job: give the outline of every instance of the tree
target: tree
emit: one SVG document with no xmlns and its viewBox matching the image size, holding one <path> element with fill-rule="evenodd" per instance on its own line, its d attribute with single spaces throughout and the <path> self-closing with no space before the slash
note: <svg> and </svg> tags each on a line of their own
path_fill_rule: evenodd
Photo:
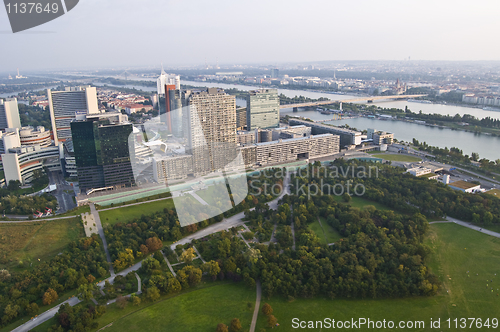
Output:
<svg viewBox="0 0 500 332">
<path fill-rule="evenodd" d="M 32 316 L 37 314 L 39 310 L 39 308 L 37 304 L 33 302 L 34 303 L 29 304 L 26 308 L 26 312 L 30 315 Z"/>
<path fill-rule="evenodd" d="M 155 301 L 159 299 L 160 295 L 159 289 L 155 286 L 152 286 L 147 289 L 146 294 L 147 299 L 154 302 Z"/>
<path fill-rule="evenodd" d="M 93 293 L 96 289 L 96 288 L 95 284 L 83 284 L 79 286 L 77 291 L 79 294 L 79 298 L 85 301 L 88 301 L 93 298 Z"/>
<path fill-rule="evenodd" d="M 49 305 L 56 301 L 58 299 L 58 295 L 56 291 L 51 288 L 48 288 L 46 292 L 44 293 L 43 298 L 43 304 L 45 305 Z"/>
<path fill-rule="evenodd" d="M 192 248 L 188 248 L 181 254 L 180 259 L 182 261 L 186 263 L 186 264 L 190 264 L 194 258 L 195 256 L 195 250 Z"/>
<path fill-rule="evenodd" d="M 162 248 L 163 247 L 163 243 L 162 242 L 159 238 L 155 237 L 151 237 L 146 240 L 146 245 L 150 253 L 158 250 Z"/>
<path fill-rule="evenodd" d="M 134 261 L 133 251 L 132 250 L 127 248 L 126 250 L 125 248 L 125 252 L 121 252 L 118 254 L 118 258 L 113 262 L 113 265 L 116 270 L 121 270 L 127 267 L 132 265 Z"/>
<path fill-rule="evenodd" d="M 474 151 L 471 155 L 471 159 L 474 161 L 478 161 L 479 159 L 479 154 L 475 152 Z"/>
<path fill-rule="evenodd" d="M 117 306 L 121 309 L 125 309 L 128 303 L 128 299 L 127 298 L 122 296 L 123 295 L 118 295 L 116 302 Z"/>
<path fill-rule="evenodd" d="M 203 264 L 202 268 L 204 272 L 206 272 L 211 276 L 213 281 L 215 281 L 221 269 L 218 263 L 212 260 L 208 262 L 204 264 Z"/>
<path fill-rule="evenodd" d="M 262 313 L 267 316 L 271 315 L 273 312 L 273 310 L 271 306 L 267 303 L 265 303 L 261 310 Z"/>
<path fill-rule="evenodd" d="M 141 303 L 141 298 L 137 296 L 134 296 L 132 302 L 134 306 L 139 306 Z"/>
<path fill-rule="evenodd" d="M 268 327 L 273 327 L 277 324 L 277 320 L 274 315 L 269 315 L 268 318 Z"/>
<path fill-rule="evenodd" d="M 144 256 L 148 254 L 149 252 L 149 250 L 147 246 L 143 244 L 141 244 L 140 247 L 140 253 L 141 251 Z"/>
<path fill-rule="evenodd" d="M 1 270 L 0 271 L 0 282 L 2 282 L 8 280 L 11 276 L 11 275 L 8 270 L 4 269 L 3 269 Z"/>
<path fill-rule="evenodd" d="M 242 327 L 241 324 L 240 320 L 238 318 L 234 318 L 231 322 L 229 330 L 232 332 L 236 332 L 240 331 Z"/>
<path fill-rule="evenodd" d="M 228 328 L 227 325 L 223 324 L 224 323 L 220 323 L 217 325 L 216 332 L 228 332 Z"/>
<path fill-rule="evenodd" d="M 351 196 L 349 194 L 345 193 L 342 195 L 343 200 L 346 202 L 350 202 L 351 200 Z"/>
</svg>

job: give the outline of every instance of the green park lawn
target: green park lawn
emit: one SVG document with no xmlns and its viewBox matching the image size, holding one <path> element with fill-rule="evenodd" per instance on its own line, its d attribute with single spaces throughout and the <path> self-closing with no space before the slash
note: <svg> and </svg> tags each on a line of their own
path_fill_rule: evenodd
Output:
<svg viewBox="0 0 500 332">
<path fill-rule="evenodd" d="M 172 297 L 161 299 L 155 303 L 146 303 L 138 307 L 134 307 L 130 304 L 126 309 L 119 309 L 114 304 L 108 307 L 107 312 L 99 320 L 99 329 L 112 322 L 111 326 L 107 327 L 105 331 L 146 331 L 151 332 L 158 331 L 181 332 L 213 332 L 219 323 L 229 324 L 233 318 L 239 318 L 243 327 L 242 331 L 248 331 L 254 309 L 256 294 L 255 289 L 248 288 L 242 283 L 215 283 L 207 282 L 208 287 L 194 290 Z"/>
<path fill-rule="evenodd" d="M 359 196 L 351 196 L 351 200 L 347 203 L 353 207 L 356 207 L 362 209 L 366 207 L 367 206 L 373 206 L 377 209 L 382 210 L 391 210 L 390 208 L 384 205 L 377 202 L 372 201 Z M 342 197 L 343 196 L 334 196 L 335 200 L 338 202 L 345 203 Z"/>
<path fill-rule="evenodd" d="M 416 162 L 421 161 L 421 158 L 404 154 L 390 154 L 380 153 L 382 154 L 377 154 L 377 158 L 381 158 L 385 160 L 393 161 L 408 162 Z"/>
<path fill-rule="evenodd" d="M 320 239 L 320 243 L 322 244 L 326 244 L 333 243 L 339 240 L 341 237 L 339 233 L 329 225 L 327 223 L 325 219 L 326 218 L 320 217 L 321 221 L 321 226 L 320 224 L 317 220 L 308 226 Z"/>
<path fill-rule="evenodd" d="M 114 224 L 118 222 L 129 222 L 136 218 L 140 218 L 143 214 L 148 215 L 157 212 L 163 211 L 164 207 L 170 210 L 174 208 L 174 204 L 172 199 L 166 199 L 158 201 L 151 202 L 147 202 L 136 205 L 120 207 L 115 209 L 107 210 L 103 211 L 99 211 L 100 218 L 103 225 L 108 224 Z"/>
<path fill-rule="evenodd" d="M 498 261 L 500 257 L 500 239 L 489 236 L 452 223 L 431 225 L 426 242 L 431 248 L 433 253 L 428 265 L 444 284 L 438 295 L 430 297 L 413 297 L 397 299 L 339 299 L 329 300 L 324 298 L 306 299 L 297 299 L 293 302 L 289 302 L 279 297 L 274 297 L 269 300 L 263 299 L 261 305 L 267 302 L 271 305 L 280 325 L 279 330 L 286 331 L 292 331 L 292 319 L 296 317 L 305 320 L 322 320 L 326 317 L 345 320 L 356 319 L 360 317 L 369 318 L 373 320 L 424 320 L 427 328 L 419 331 L 428 331 L 430 318 L 442 320 L 466 317 L 489 318 L 498 317 L 498 309 L 500 305 L 500 297 L 496 288 L 500 288 L 500 265 Z M 266 318 L 260 313 L 259 316 L 256 331 L 266 327 Z M 493 293 L 485 284 L 496 285 Z M 445 328 L 442 323 L 441 330 L 458 330 Z"/>
<path fill-rule="evenodd" d="M 31 223 L 16 223 L 0 224 L 0 268 L 16 269 L 18 265 L 18 262 L 21 261 L 35 265 L 41 261 L 46 261 L 65 249 L 69 243 L 84 235 L 81 221 L 76 217 L 71 219 L 65 219 L 49 221 L 38 221 Z"/>
</svg>

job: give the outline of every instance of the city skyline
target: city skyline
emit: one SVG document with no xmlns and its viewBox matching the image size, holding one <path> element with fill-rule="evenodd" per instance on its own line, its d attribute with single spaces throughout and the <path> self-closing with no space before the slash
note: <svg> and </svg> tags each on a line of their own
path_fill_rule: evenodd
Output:
<svg viewBox="0 0 500 332">
<path fill-rule="evenodd" d="M 271 63 L 340 60 L 401 60 L 410 58 L 414 60 L 500 60 L 500 53 L 494 39 L 500 25 L 495 15 L 500 7 L 498 2 L 488 0 L 476 1 L 472 7 L 467 1 L 417 2 L 413 1 L 402 3 L 390 0 L 371 2 L 362 0 L 346 3 L 319 1 L 311 3 L 275 1 L 239 2 L 221 1 L 215 5 L 198 1 L 187 4 L 176 1 L 163 2 L 148 0 L 140 3 L 108 1 L 104 3 L 93 0 L 87 0 L 70 12 L 55 20 L 27 31 L 14 34 L 10 32 L 6 12 L 0 11 L 0 37 L 4 45 L 16 45 L 4 53 L 0 72 L 15 72 L 16 68 L 33 69 L 89 68 L 113 66 L 149 66 L 163 62 L 166 66 L 183 65 L 242 63 Z M 170 34 L 163 34 L 162 31 L 176 31 Z"/>
</svg>

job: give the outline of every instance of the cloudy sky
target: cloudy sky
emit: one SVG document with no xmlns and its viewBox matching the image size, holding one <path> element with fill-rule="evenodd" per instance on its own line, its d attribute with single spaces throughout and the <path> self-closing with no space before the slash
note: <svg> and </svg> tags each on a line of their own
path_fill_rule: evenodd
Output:
<svg viewBox="0 0 500 332">
<path fill-rule="evenodd" d="M 500 29 L 500 0 L 309 0 L 215 0 L 81 0 L 74 9 L 58 19 L 27 31 L 12 34 L 5 9 L 0 8 L 0 71 L 12 71 L 18 67 L 26 70 L 45 69 L 83 68 L 156 65 L 162 62 L 167 66 L 198 65 L 218 60 L 219 64 L 236 63 L 265 63 L 302 62 L 328 60 L 401 60 L 410 56 L 412 60 L 500 60 L 498 37 Z"/>
</svg>

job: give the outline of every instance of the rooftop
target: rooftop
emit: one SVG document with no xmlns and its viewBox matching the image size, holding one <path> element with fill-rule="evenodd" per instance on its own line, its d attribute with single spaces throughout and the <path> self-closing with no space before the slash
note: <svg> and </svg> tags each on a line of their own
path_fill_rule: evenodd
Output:
<svg viewBox="0 0 500 332">
<path fill-rule="evenodd" d="M 465 189 L 470 189 L 476 187 L 480 186 L 479 185 L 461 180 L 450 183 L 449 185 L 457 188 L 467 190 Z"/>
</svg>

